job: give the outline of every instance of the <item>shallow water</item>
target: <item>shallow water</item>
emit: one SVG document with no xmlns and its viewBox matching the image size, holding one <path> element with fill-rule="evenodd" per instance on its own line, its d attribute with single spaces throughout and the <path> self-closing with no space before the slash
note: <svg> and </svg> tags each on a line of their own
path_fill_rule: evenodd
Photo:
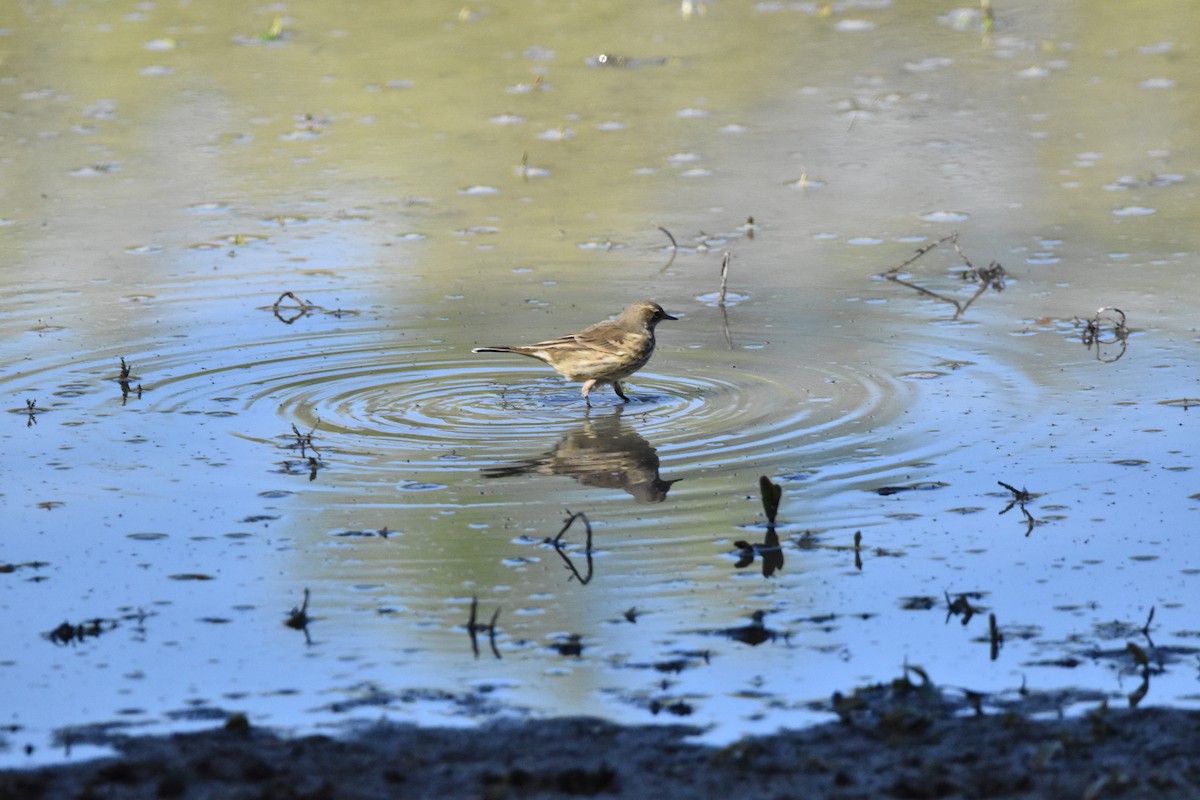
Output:
<svg viewBox="0 0 1200 800">
<path fill-rule="evenodd" d="M 0 329 L 6 416 L 0 587 L 7 766 L 90 754 L 88 726 L 150 732 L 216 724 L 238 711 L 255 723 L 299 731 L 382 717 L 461 725 L 499 713 L 598 714 L 631 723 L 681 719 L 708 727 L 711 741 L 829 718 L 828 697 L 920 665 L 938 683 L 986 693 L 993 706 L 1022 690 L 1047 693 L 1047 708 L 1129 702 L 1195 706 L 1197 568 L 1187 554 L 1200 496 L 1194 475 L 1197 287 L 1195 93 L 1180 32 L 1200 21 L 1188 3 L 1163 3 L 1135 18 L 1066 2 L 1005 9 L 988 36 L 975 15 L 927 3 L 757 4 L 718 2 L 687 19 L 675 8 L 505 4 L 421 12 L 376 8 L 358 16 L 145 3 L 132 12 L 82 2 L 23 9 L 0 36 L 0 94 L 5 112 Z M 532 361 L 470 354 L 472 346 L 547 338 L 598 320 L 646 297 L 681 318 L 661 325 L 655 360 L 627 384 L 628 406 L 604 389 L 588 411 L 571 385 Z M 954 230 L 960 234 L 901 270 L 906 281 L 965 303 L 964 262 L 1004 265 L 1003 292 L 985 291 L 964 312 L 881 275 Z M 781 485 L 780 568 L 764 578 L 762 554 L 740 568 L 737 542 L 766 540 L 759 476 Z M 1090 349 L 1080 323 L 1103 306 L 1127 315 L 1123 339 L 1109 310 Z M 310 591 L 307 632 L 283 624 Z M 731 253 L 727 304 L 717 304 L 722 253 Z M 599 53 L 624 55 L 623 66 L 596 66 Z M 1034 495 L 1022 507 L 1000 481 Z"/>
</svg>

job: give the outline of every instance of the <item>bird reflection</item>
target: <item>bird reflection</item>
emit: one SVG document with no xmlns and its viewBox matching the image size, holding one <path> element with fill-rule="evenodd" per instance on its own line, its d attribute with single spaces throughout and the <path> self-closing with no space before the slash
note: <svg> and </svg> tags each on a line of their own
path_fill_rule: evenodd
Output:
<svg viewBox="0 0 1200 800">
<path fill-rule="evenodd" d="M 659 459 L 655 448 L 643 437 L 621 420 L 622 408 L 616 407 L 613 414 L 594 419 L 588 417 L 581 426 L 567 434 L 547 453 L 507 464 L 483 469 L 482 474 L 486 479 L 531 474 L 569 476 L 586 486 L 602 488 L 621 488 L 640 503 L 659 503 L 665 499 L 670 487 L 679 480 L 663 480 L 659 474 Z"/>
</svg>

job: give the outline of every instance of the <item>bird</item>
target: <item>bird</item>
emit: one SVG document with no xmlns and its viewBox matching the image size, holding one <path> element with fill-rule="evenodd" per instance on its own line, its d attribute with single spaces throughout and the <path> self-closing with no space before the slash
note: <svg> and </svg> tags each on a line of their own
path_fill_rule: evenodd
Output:
<svg viewBox="0 0 1200 800">
<path fill-rule="evenodd" d="M 669 314 L 657 302 L 643 301 L 631 304 L 616 318 L 599 322 L 576 333 L 533 344 L 520 346 L 487 346 L 473 348 L 472 353 L 513 353 L 538 359 L 546 363 L 570 381 L 582 381 L 581 394 L 590 408 L 589 392 L 598 384 L 611 384 L 619 397 L 625 402 L 629 402 L 620 382 L 646 365 L 655 349 L 655 328 L 660 321 L 679 319 Z"/>
</svg>

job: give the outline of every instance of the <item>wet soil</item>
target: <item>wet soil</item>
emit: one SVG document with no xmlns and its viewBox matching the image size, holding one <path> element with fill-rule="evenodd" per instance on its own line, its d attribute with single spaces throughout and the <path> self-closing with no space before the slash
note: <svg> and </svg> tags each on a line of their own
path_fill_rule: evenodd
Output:
<svg viewBox="0 0 1200 800">
<path fill-rule="evenodd" d="M 80 764 L 0 773 L 0 796 L 14 800 L 29 798 L 553 798 L 586 796 L 640 798 L 751 797 L 758 798 L 1097 798 L 1120 797 L 1192 798 L 1200 795 L 1200 712 L 1162 709 L 1102 709 L 1078 718 L 1039 722 L 1016 712 L 968 717 L 907 704 L 867 715 L 845 714 L 842 721 L 767 737 L 749 738 L 719 749 L 687 740 L 697 730 L 683 726 L 625 727 L 594 719 L 572 718 L 531 722 L 498 722 L 473 731 L 381 725 L 344 740 L 315 735 L 291 740 L 235 722 L 210 732 L 115 740 L 119 757 Z"/>
</svg>

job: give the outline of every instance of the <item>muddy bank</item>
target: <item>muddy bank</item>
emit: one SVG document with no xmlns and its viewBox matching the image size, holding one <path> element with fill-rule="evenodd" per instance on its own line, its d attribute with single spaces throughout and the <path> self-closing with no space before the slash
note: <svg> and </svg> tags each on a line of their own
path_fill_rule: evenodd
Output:
<svg viewBox="0 0 1200 800">
<path fill-rule="evenodd" d="M 76 765 L 0 773 L 0 796 L 14 800 L 41 798 L 513 798 L 590 796 L 636 798 L 756 797 L 859 798 L 1096 798 L 1119 797 L 1193 798 L 1200 795 L 1200 712 L 1157 709 L 1101 710 L 1080 718 L 1039 722 L 1015 713 L 972 717 L 901 712 L 844 721 L 715 748 L 689 743 L 687 727 L 624 727 L 597 720 L 577 718 L 534 722 L 498 722 L 477 730 L 420 729 L 408 726 L 378 726 L 343 741 L 317 736 L 289 740 L 236 723 L 206 733 L 114 740 L 121 757 Z"/>
</svg>

